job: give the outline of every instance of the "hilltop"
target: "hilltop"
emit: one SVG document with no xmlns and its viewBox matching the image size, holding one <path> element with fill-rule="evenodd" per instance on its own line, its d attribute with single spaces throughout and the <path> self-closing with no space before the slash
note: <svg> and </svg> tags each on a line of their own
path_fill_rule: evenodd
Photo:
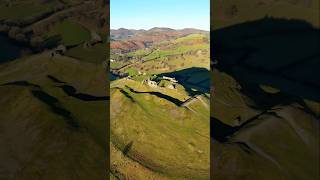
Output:
<svg viewBox="0 0 320 180">
<path fill-rule="evenodd" d="M 184 103 L 187 99 L 192 98 L 182 86 L 176 90 L 167 88 L 153 87 L 147 84 L 142 84 L 138 81 L 127 79 L 120 79 L 112 82 L 110 95 L 111 99 L 110 109 L 111 115 L 111 170 L 113 175 L 119 178 L 124 177 L 130 177 L 136 179 L 151 178 L 164 179 L 209 179 L 209 156 L 210 152 L 209 139 L 209 101 L 208 97 L 204 96 L 199 96 L 189 103 Z"/>
<path fill-rule="evenodd" d="M 210 155 L 209 134 L 210 128 L 209 109 L 209 85 L 210 81 L 209 74 L 210 39 L 208 33 L 195 33 L 191 30 L 185 29 L 186 34 L 167 28 L 153 28 L 147 31 L 139 32 L 148 36 L 159 36 L 168 35 L 168 37 L 155 41 L 147 47 L 140 47 L 119 51 L 118 46 L 111 50 L 111 57 L 110 68 L 112 76 L 110 93 L 111 123 L 111 167 L 112 177 L 120 179 L 127 177 L 135 179 L 209 179 Z M 124 43 L 135 42 L 136 35 L 126 40 L 118 40 Z M 174 35 L 169 38 L 169 34 Z"/>
<path fill-rule="evenodd" d="M 108 104 L 105 90 L 107 75 L 103 66 L 99 64 L 94 64 L 63 56 L 51 58 L 49 53 L 42 53 L 25 58 L 16 60 L 12 62 L 0 65 L 0 93 L 5 96 L 0 100 L 1 110 L 1 118 L 0 125 L 2 130 L 0 143 L 2 148 L 0 155 L 1 165 L 0 178 L 6 179 L 17 176 L 27 179 L 43 178 L 48 179 L 69 179 L 77 175 L 80 179 L 107 177 L 105 171 L 106 167 L 104 158 L 106 146 L 105 141 L 106 133 L 105 129 Z"/>
<path fill-rule="evenodd" d="M 139 30 L 127 29 L 121 28 L 117 30 L 113 30 L 111 29 L 110 33 L 112 41 L 111 40 L 111 45 L 110 45 L 112 50 L 117 50 L 126 52 L 136 50 L 142 48 L 150 47 L 151 45 L 162 41 L 179 38 L 182 37 L 192 34 L 210 34 L 208 33 L 210 32 L 201 30 L 189 28 L 178 30 L 167 28 L 166 28 L 155 27 L 148 30 Z"/>
<path fill-rule="evenodd" d="M 1 111 L 0 126 L 1 132 L 0 149 L 0 179 L 106 179 L 108 145 L 105 140 L 109 136 L 106 132 L 109 100 L 108 91 L 108 78 L 106 58 L 109 50 L 107 46 L 108 8 L 109 4 L 103 0 L 94 1 L 74 0 L 51 0 L 47 1 L 39 0 L 0 1 L 0 42 L 3 47 L 0 57 L 0 93 L 3 98 L 0 101 Z"/>
</svg>

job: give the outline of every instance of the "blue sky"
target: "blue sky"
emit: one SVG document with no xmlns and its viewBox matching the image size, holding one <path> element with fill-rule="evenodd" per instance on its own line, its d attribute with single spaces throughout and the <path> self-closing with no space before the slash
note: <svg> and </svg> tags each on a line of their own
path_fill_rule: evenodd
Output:
<svg viewBox="0 0 320 180">
<path fill-rule="evenodd" d="M 125 28 L 132 29 L 149 29 L 155 27 L 167 27 L 176 29 L 189 28 L 195 28 L 205 30 L 210 30 L 210 0 L 110 0 L 110 25 L 111 29 Z"/>
</svg>

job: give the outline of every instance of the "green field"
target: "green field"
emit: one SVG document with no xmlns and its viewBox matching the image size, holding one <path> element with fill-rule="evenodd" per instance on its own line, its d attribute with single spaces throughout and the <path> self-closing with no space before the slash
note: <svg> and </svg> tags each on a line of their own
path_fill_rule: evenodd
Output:
<svg viewBox="0 0 320 180">
<path fill-rule="evenodd" d="M 10 141 L 0 140 L 1 146 L 10 148 L 20 146 L 9 151 L 3 151 L 0 156 L 1 162 L 14 162 L 19 169 L 23 167 L 23 171 L 19 171 L 20 176 L 24 179 L 36 179 L 40 176 L 46 179 L 72 179 L 75 175 L 81 179 L 86 179 L 91 178 L 100 179 L 106 177 L 104 156 L 106 146 L 105 142 L 106 136 L 106 125 L 107 109 L 109 104 L 107 100 L 101 101 L 86 101 L 80 98 L 74 97 L 67 94 L 62 90 L 61 86 L 65 85 L 74 87 L 78 93 L 86 94 L 90 97 L 95 97 L 106 96 L 106 70 L 99 64 L 88 63 L 69 57 L 57 57 L 51 58 L 49 53 L 42 53 L 21 59 L 0 65 L 0 90 L 1 94 L 6 94 L 6 98 L 2 98 L 0 101 L 1 108 L 0 112 L 2 116 L 1 121 L 2 135 L 11 139 Z M 0 171 L 0 178 L 10 176 L 9 172 L 16 174 L 18 170 L 8 166 L 2 166 L 1 169 L 10 171 Z M 81 164 L 81 166 L 74 166 L 74 164 Z M 44 162 L 47 167 L 42 167 Z M 17 160 L 13 157 L 21 157 Z"/>
<path fill-rule="evenodd" d="M 74 48 L 69 49 L 66 53 L 67 56 L 73 57 L 79 59 L 83 61 L 95 63 L 100 63 L 106 60 L 108 51 L 106 43 L 101 43 L 94 45 L 95 46 L 85 48 L 81 46 L 81 45 Z"/>
<path fill-rule="evenodd" d="M 119 59 L 111 63 L 111 68 L 121 67 L 126 64 L 131 65 L 120 69 L 120 72 L 125 73 L 129 73 L 130 76 L 137 76 L 139 70 L 141 73 L 154 74 L 159 74 L 167 72 L 171 72 L 194 67 L 199 67 L 209 69 L 209 55 L 210 57 L 209 48 L 209 41 L 208 36 L 200 34 L 193 34 L 183 37 L 169 41 L 164 41 L 154 45 L 151 49 L 140 49 L 136 51 L 125 54 L 121 56 L 111 55 L 111 59 Z M 120 60 L 125 58 L 123 57 L 129 57 L 134 58 L 131 60 Z M 159 50 L 165 46 L 166 50 Z"/>
<path fill-rule="evenodd" d="M 199 86 L 209 87 L 209 41 L 206 35 L 194 34 L 188 36 L 155 44 L 149 49 L 142 49 L 122 55 L 110 54 L 115 61 L 111 62 L 111 68 L 122 73 L 127 73 L 131 78 L 124 78 L 112 81 L 110 94 L 111 122 L 111 167 L 112 175 L 119 178 L 130 177 L 134 179 L 175 179 L 179 180 L 196 179 L 210 179 L 209 166 L 210 153 L 209 122 L 209 111 L 210 113 L 208 94 L 204 95 L 207 90 Z M 174 77 L 175 75 L 184 80 L 175 84 L 173 89 L 168 88 L 173 83 L 162 78 L 162 76 Z M 158 83 L 156 87 L 151 87 L 142 81 L 150 79 Z M 193 97 L 196 93 L 201 94 L 200 100 Z M 182 104 L 189 99 L 191 103 L 185 106 Z M 126 64 L 122 69 L 116 69 Z"/>
<path fill-rule="evenodd" d="M 56 35 L 60 35 L 62 39 L 62 43 L 67 46 L 76 45 L 77 45 L 86 41 L 90 40 L 91 38 L 90 32 L 85 28 L 79 24 L 75 22 L 68 20 L 66 20 L 54 26 L 46 36 L 45 39 L 47 39 Z"/>
<path fill-rule="evenodd" d="M 188 179 L 192 178 L 203 179 L 209 179 L 209 156 L 210 152 L 209 143 L 209 120 L 208 118 L 209 110 L 201 103 L 197 105 L 199 114 L 182 107 L 177 106 L 170 101 L 150 94 L 140 94 L 132 92 L 127 86 L 141 92 L 149 92 L 154 91 L 147 86 L 132 80 L 117 80 L 112 82 L 111 87 L 111 137 L 112 145 L 117 149 L 123 151 L 130 142 L 133 142 L 133 146 L 125 154 L 125 160 L 111 156 L 113 165 L 130 159 L 137 161 L 142 165 L 136 173 L 126 172 L 125 167 L 117 170 L 137 177 L 151 174 L 155 175 L 162 175 L 162 179 Z M 178 91 L 162 89 L 157 91 L 163 94 L 183 100 L 188 97 L 186 92 L 182 89 Z M 123 91 L 128 95 L 123 95 Z M 185 168 L 186 165 L 191 168 Z M 121 92 L 118 88 L 122 88 Z"/>
</svg>

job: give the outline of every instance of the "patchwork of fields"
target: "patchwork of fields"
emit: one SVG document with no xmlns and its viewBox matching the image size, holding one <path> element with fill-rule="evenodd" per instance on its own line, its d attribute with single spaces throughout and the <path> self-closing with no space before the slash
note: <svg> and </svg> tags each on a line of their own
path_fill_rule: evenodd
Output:
<svg viewBox="0 0 320 180">
<path fill-rule="evenodd" d="M 128 177 L 135 179 L 211 179 L 209 170 L 210 164 L 210 144 L 209 93 L 210 82 L 209 67 L 209 35 L 194 33 L 181 37 L 155 42 L 149 47 L 139 49 L 126 53 L 117 53 L 112 50 L 110 66 L 112 73 L 119 77 L 111 81 L 110 99 L 111 125 L 111 177 L 121 179 Z"/>
</svg>

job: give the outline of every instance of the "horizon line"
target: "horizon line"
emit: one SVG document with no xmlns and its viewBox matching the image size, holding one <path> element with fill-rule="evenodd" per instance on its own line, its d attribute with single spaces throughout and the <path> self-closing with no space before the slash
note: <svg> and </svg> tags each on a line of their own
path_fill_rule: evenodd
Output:
<svg viewBox="0 0 320 180">
<path fill-rule="evenodd" d="M 110 30 L 117 30 L 121 29 L 134 30 L 143 30 L 147 31 L 155 28 L 165 28 L 175 30 L 191 29 L 199 30 L 204 31 L 208 31 L 209 33 L 210 29 L 210 27 L 208 30 L 197 28 L 189 27 L 183 28 L 179 28 L 163 27 L 156 27 L 158 26 L 150 28 L 149 29 L 139 28 L 140 29 L 128 28 L 123 27 L 115 28 L 111 28 L 110 26 Z"/>
</svg>

